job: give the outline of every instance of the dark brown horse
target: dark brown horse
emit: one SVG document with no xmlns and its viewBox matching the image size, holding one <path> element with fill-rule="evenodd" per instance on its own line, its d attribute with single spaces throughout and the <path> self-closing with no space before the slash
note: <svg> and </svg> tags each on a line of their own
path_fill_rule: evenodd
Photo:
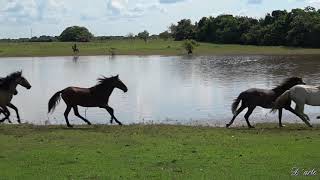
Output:
<svg viewBox="0 0 320 180">
<path fill-rule="evenodd" d="M 110 124 L 114 119 L 119 125 L 123 125 L 114 115 L 114 110 L 108 105 L 108 101 L 111 94 L 115 87 L 116 88 L 120 89 L 127 93 L 128 90 L 125 84 L 120 80 L 118 75 L 113 77 L 107 78 L 106 77 L 98 78 L 98 84 L 90 88 L 69 87 L 54 94 L 49 101 L 48 106 L 48 113 L 53 112 L 61 97 L 64 101 L 66 103 L 67 107 L 64 113 L 65 119 L 68 127 L 72 127 L 68 120 L 68 115 L 72 107 L 75 115 L 85 121 L 88 125 L 92 125 L 89 121 L 80 115 L 78 111 L 78 105 L 84 107 L 97 107 L 102 108 L 107 110 L 111 116 Z"/>
<path fill-rule="evenodd" d="M 275 100 L 287 90 L 296 85 L 301 84 L 305 84 L 301 78 L 297 77 L 292 77 L 287 79 L 283 82 L 283 83 L 276 87 L 272 89 L 262 89 L 252 88 L 245 91 L 241 93 L 240 94 L 237 99 L 235 99 L 232 105 L 232 111 L 233 115 L 234 115 L 232 119 L 226 126 L 227 128 L 232 125 L 235 119 L 244 109 L 248 108 L 248 110 L 244 117 L 246 121 L 249 128 L 255 128 L 250 124 L 249 119 L 249 117 L 252 113 L 254 109 L 258 106 L 268 109 L 271 109 Z M 282 116 L 282 109 L 279 109 L 279 127 L 283 127 L 281 120 Z M 294 110 L 290 107 L 290 103 L 284 107 L 284 108 L 289 111 L 295 114 L 296 114 Z M 241 100 L 242 102 L 240 107 L 238 110 L 237 108 Z"/>
</svg>

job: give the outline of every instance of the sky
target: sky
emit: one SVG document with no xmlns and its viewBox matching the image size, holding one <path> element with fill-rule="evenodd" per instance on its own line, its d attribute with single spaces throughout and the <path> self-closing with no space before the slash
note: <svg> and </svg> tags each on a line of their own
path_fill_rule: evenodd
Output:
<svg viewBox="0 0 320 180">
<path fill-rule="evenodd" d="M 68 26 L 78 25 L 87 27 L 95 36 L 108 35 L 126 35 L 130 33 L 136 34 L 141 31 L 146 30 L 153 34 L 157 34 L 168 29 L 171 23 L 175 23 L 182 19 L 190 19 L 194 22 L 205 16 L 216 16 L 222 14 L 229 14 L 253 17 L 257 18 L 262 17 L 276 9 L 285 10 L 290 10 L 294 8 L 303 8 L 307 6 L 312 6 L 316 8 L 320 8 L 320 0 L 88 0 L 15 0 L 0 0 L 0 38 L 18 38 L 34 36 L 47 35 L 53 36 L 58 35 Z"/>
</svg>

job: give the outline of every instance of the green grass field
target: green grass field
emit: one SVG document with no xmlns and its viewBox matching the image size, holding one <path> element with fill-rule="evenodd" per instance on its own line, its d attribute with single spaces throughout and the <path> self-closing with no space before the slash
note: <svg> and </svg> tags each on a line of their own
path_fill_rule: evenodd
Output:
<svg viewBox="0 0 320 180">
<path fill-rule="evenodd" d="M 304 124 L 294 125 L 279 129 L 276 124 L 258 124 L 256 129 L 249 129 L 245 127 L 228 129 L 222 128 L 196 127 L 160 125 L 137 125 L 118 127 L 120 126 L 79 126 L 69 130 L 63 126 L 0 125 L 0 179 L 197 179 L 245 179 L 320 179 L 320 128 L 306 128 Z M 299 176 L 295 177 L 290 176 L 292 167 L 308 170 L 315 169 L 318 173 L 312 177 Z"/>
<path fill-rule="evenodd" d="M 151 40 L 147 43 L 141 40 L 109 40 L 111 41 L 99 42 L 77 43 L 80 50 L 79 55 L 105 55 L 110 54 L 110 49 L 115 48 L 114 52 L 118 55 L 182 55 L 186 53 L 182 47 L 182 42 L 176 41 Z M 320 54 L 320 49 L 291 48 L 287 47 L 261 46 L 229 45 L 225 45 L 206 43 L 200 43 L 200 46 L 195 49 L 194 54 L 197 55 L 257 55 L 255 54 L 264 55 L 290 55 Z M 25 56 L 29 57 L 32 56 L 68 56 L 73 55 L 71 47 L 74 43 L 64 42 L 36 43 L 2 43 L 0 45 L 0 57 L 14 57 L 16 56 L 21 57 Z"/>
</svg>

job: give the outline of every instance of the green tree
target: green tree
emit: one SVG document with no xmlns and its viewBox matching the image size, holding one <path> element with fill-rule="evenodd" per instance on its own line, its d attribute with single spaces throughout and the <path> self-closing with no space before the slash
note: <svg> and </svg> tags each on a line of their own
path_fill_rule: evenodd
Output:
<svg viewBox="0 0 320 180">
<path fill-rule="evenodd" d="M 195 39 L 195 26 L 192 24 L 190 19 L 183 19 L 177 23 L 177 25 L 172 24 L 170 27 L 170 30 L 173 36 L 177 41 L 181 40 L 190 39 Z"/>
<path fill-rule="evenodd" d="M 168 40 L 170 38 L 171 38 L 172 35 L 167 31 L 165 31 L 161 33 L 160 32 L 159 36 L 161 39 Z"/>
<path fill-rule="evenodd" d="M 59 40 L 62 41 L 69 41 L 82 42 L 86 42 L 90 41 L 93 37 L 93 36 L 89 31 L 87 28 L 83 27 L 75 26 L 71 26 L 73 27 L 68 27 L 63 31 L 59 37 Z"/>
<path fill-rule="evenodd" d="M 183 47 L 187 52 L 189 54 L 193 54 L 193 50 L 198 46 L 199 46 L 197 42 L 194 40 L 185 40 L 183 43 Z"/>
<path fill-rule="evenodd" d="M 145 31 L 138 33 L 137 37 L 138 35 L 138 38 L 143 39 L 146 43 L 147 41 L 149 36 L 149 32 L 145 30 Z"/>
<path fill-rule="evenodd" d="M 169 29 L 171 31 L 172 37 L 176 40 L 194 39 L 201 42 L 245 44 L 260 45 L 283 45 L 309 47 L 320 47 L 320 11 L 310 6 L 303 9 L 292 9 L 289 13 L 285 10 L 275 10 L 272 12 L 267 14 L 264 18 L 256 19 L 242 16 L 222 15 L 215 17 L 204 17 L 194 24 L 193 25 L 189 19 L 183 19 L 176 24 L 172 24 Z"/>
</svg>

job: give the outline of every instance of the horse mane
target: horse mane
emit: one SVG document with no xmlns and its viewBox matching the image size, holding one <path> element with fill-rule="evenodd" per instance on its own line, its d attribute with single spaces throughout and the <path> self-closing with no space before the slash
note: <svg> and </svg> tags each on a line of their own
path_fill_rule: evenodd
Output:
<svg viewBox="0 0 320 180">
<path fill-rule="evenodd" d="M 14 72 L 10 74 L 3 78 L 0 78 L 0 88 L 7 89 L 9 89 L 10 84 L 13 80 L 17 79 L 17 78 L 22 76 L 22 71 L 18 71 Z"/>
<path fill-rule="evenodd" d="M 102 76 L 99 78 L 97 78 L 98 84 L 97 82 L 96 86 L 101 85 L 107 84 L 108 83 L 112 80 L 113 80 L 114 77 L 108 77 Z"/>
<path fill-rule="evenodd" d="M 297 81 L 302 78 L 296 77 L 289 77 L 291 78 L 286 78 L 281 84 L 272 89 L 273 90 L 285 89 L 287 86 L 291 85 L 293 80 Z"/>
</svg>

